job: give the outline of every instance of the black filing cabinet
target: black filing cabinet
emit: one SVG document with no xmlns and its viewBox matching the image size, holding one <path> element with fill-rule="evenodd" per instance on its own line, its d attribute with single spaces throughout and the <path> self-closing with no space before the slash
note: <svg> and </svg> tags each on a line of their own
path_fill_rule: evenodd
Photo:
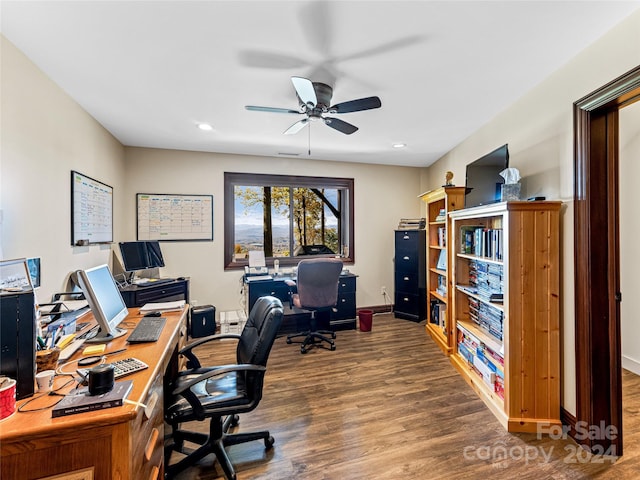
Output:
<svg viewBox="0 0 640 480">
<path fill-rule="evenodd" d="M 336 308 L 331 312 L 330 323 L 332 330 L 347 330 L 356 328 L 356 275 L 341 275 L 339 280 L 338 291 L 338 298 Z"/>
<path fill-rule="evenodd" d="M 426 319 L 426 235 L 425 230 L 395 230 L 395 304 L 394 311 L 395 317 L 411 320 L 418 322 Z"/>
</svg>

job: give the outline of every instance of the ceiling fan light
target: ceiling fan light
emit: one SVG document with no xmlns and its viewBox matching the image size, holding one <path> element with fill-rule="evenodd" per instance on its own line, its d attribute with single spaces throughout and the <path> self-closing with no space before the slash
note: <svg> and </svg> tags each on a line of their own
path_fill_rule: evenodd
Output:
<svg viewBox="0 0 640 480">
<path fill-rule="evenodd" d="M 406 144 L 404 143 L 396 143 L 392 145 L 394 149 L 395 148 L 402 148 L 406 147 Z"/>
<path fill-rule="evenodd" d="M 213 128 L 210 124 L 206 123 L 200 123 L 196 126 L 201 130 L 206 131 L 212 131 L 213 129 Z"/>
</svg>

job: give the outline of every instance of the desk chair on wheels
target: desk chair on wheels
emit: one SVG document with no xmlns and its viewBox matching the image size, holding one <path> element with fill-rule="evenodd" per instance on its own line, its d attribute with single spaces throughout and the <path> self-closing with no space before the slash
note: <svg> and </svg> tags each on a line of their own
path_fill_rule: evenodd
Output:
<svg viewBox="0 0 640 480">
<path fill-rule="evenodd" d="M 267 450 L 273 446 L 274 440 L 268 431 L 229 434 L 228 430 L 238 424 L 239 414 L 253 411 L 261 400 L 267 360 L 283 317 L 283 308 L 280 299 L 268 296 L 259 298 L 254 305 L 241 334 L 221 334 L 200 338 L 181 349 L 179 353 L 188 358 L 187 370 L 180 372 L 171 386 L 171 394 L 166 397 L 165 419 L 172 429 L 170 437 L 166 440 L 165 453 L 167 478 L 171 478 L 177 473 L 194 464 L 209 454 L 214 453 L 227 479 L 236 480 L 235 472 L 224 447 L 255 440 L 263 439 Z M 209 367 L 203 367 L 193 351 L 194 348 L 210 341 L 230 338 L 238 340 L 236 352 L 237 364 Z M 182 429 L 182 423 L 209 419 L 209 435 Z M 170 464 L 170 458 L 173 451 L 186 455 L 178 463 Z M 194 450 L 187 448 L 185 442 L 194 443 L 201 446 Z"/>
<path fill-rule="evenodd" d="M 310 330 L 287 336 L 287 343 L 292 343 L 292 339 L 298 337 L 304 337 L 301 347 L 301 353 L 305 354 L 313 346 L 319 346 L 335 351 L 335 332 L 328 330 L 317 330 L 318 321 L 317 314 L 323 314 L 329 317 L 331 308 L 337 305 L 339 279 L 343 264 L 340 259 L 332 258 L 318 258 L 316 259 L 305 259 L 300 261 L 297 268 L 297 282 L 289 282 L 289 286 L 297 286 L 297 293 L 291 293 L 291 306 L 311 311 Z M 329 347 L 325 347 L 323 342 L 327 343 Z"/>
</svg>

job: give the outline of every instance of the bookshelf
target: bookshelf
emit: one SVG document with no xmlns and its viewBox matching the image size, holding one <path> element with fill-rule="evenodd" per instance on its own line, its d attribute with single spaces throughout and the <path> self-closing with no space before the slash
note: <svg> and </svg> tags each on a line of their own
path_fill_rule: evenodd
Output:
<svg viewBox="0 0 640 480">
<path fill-rule="evenodd" d="M 559 319 L 559 213 L 561 202 L 504 202 L 495 204 L 459 210 L 450 214 L 452 278 L 451 321 L 455 332 L 451 362 L 509 432 L 536 432 L 539 424 L 560 425 L 560 342 Z"/>
<path fill-rule="evenodd" d="M 435 190 L 424 193 L 419 197 L 426 203 L 427 233 L 427 293 L 426 298 L 428 315 L 426 326 L 426 331 L 445 354 L 449 355 L 452 351 L 453 345 L 453 331 L 450 327 L 450 315 L 449 298 L 451 298 L 451 283 L 448 273 L 451 269 L 449 264 L 450 260 L 447 247 L 451 243 L 448 213 L 464 207 L 465 187 L 441 187 Z"/>
</svg>

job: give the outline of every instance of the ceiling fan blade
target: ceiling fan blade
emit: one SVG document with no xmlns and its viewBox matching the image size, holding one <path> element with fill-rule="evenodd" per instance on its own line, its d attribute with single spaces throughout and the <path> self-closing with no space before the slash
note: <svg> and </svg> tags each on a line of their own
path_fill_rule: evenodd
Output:
<svg viewBox="0 0 640 480">
<path fill-rule="evenodd" d="M 349 135 L 357 131 L 358 128 L 351 124 L 336 118 L 326 117 L 323 119 L 326 125 L 339 131 L 345 134 Z"/>
<path fill-rule="evenodd" d="M 302 112 L 295 110 L 283 108 L 269 107 L 259 106 L 247 105 L 244 109 L 251 111 L 258 111 L 276 113 L 286 113 L 301 114 Z"/>
<path fill-rule="evenodd" d="M 316 95 L 315 90 L 311 81 L 305 78 L 299 77 L 291 77 L 291 79 L 297 94 L 301 101 L 305 104 L 315 106 L 317 103 L 317 99 Z"/>
<path fill-rule="evenodd" d="M 333 106 L 329 109 L 331 113 L 346 113 L 379 108 L 381 107 L 381 102 L 378 96 L 369 97 L 345 102 L 340 103 Z"/>
<path fill-rule="evenodd" d="M 288 135 L 297 133 L 298 132 L 303 128 L 306 126 L 310 119 L 306 118 L 295 123 L 288 128 L 288 129 L 283 133 Z"/>
</svg>

